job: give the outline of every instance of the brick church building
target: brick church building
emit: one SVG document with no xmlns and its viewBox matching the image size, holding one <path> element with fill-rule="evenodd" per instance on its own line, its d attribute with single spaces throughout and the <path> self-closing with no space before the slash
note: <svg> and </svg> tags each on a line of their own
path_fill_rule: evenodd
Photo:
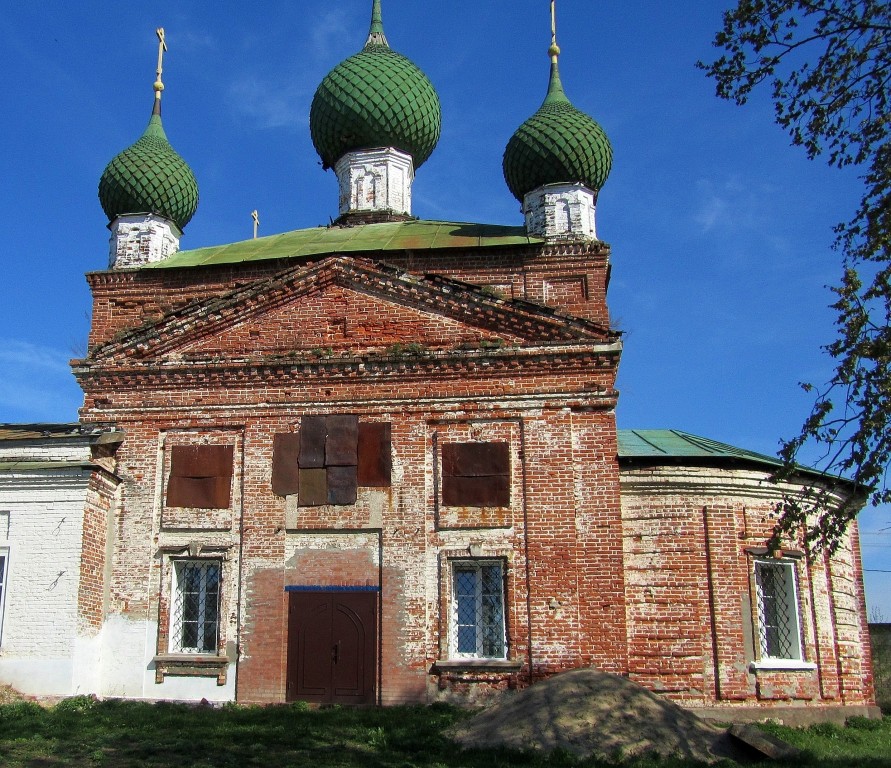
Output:
<svg viewBox="0 0 891 768">
<path fill-rule="evenodd" d="M 505 180 L 526 214 L 520 227 L 421 220 L 411 216 L 411 182 L 440 139 L 438 94 L 422 71 L 389 46 L 376 0 L 366 45 L 326 75 L 313 100 L 309 127 L 319 156 L 340 181 L 339 217 L 331 225 L 194 250 L 179 250 L 179 238 L 197 208 L 197 180 L 163 134 L 158 81 L 153 113 L 143 137 L 108 163 L 99 187 L 111 234 L 110 268 L 88 274 L 94 304 L 88 354 L 73 367 L 86 396 L 80 420 L 114 432 L 114 501 L 83 520 L 84 561 L 77 594 L 78 640 L 73 689 L 109 696 L 221 701 L 386 704 L 443 700 L 476 701 L 574 667 L 587 666 L 626 676 L 693 708 L 840 707 L 863 713 L 874 703 L 856 524 L 835 556 L 809 555 L 796 543 L 768 552 L 773 507 L 783 490 L 769 481 L 777 460 L 679 431 L 617 431 L 615 379 L 623 345 L 607 308 L 611 248 L 595 236 L 596 198 L 610 171 L 612 149 L 600 125 L 572 105 L 560 84 L 556 39 L 552 44 L 550 81 L 543 104 L 513 135 L 504 154 Z M 820 484 L 820 473 L 803 470 L 787 486 Z M 840 504 L 855 491 L 843 483 L 835 487 Z"/>
</svg>

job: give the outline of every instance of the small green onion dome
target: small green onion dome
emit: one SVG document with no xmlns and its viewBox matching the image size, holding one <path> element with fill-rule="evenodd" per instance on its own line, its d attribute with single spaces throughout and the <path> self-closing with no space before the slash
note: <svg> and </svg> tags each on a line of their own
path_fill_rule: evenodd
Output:
<svg viewBox="0 0 891 768">
<path fill-rule="evenodd" d="M 99 200 L 110 222 L 123 214 L 153 213 L 171 220 L 181 231 L 191 219 L 198 206 L 198 186 L 193 172 L 183 159 L 171 146 L 162 127 L 159 104 L 156 99 L 156 106 L 146 130 L 139 140 L 112 159 L 103 172 L 99 184 Z"/>
<path fill-rule="evenodd" d="M 310 114 L 310 130 L 313 143 L 326 169 L 334 166 L 346 153 L 358 150 L 391 147 L 411 155 L 416 169 L 428 159 L 438 142 L 441 131 L 441 109 L 438 95 L 427 76 L 408 59 L 390 48 L 383 32 L 379 0 L 375 0 L 369 37 L 363 50 L 342 62 L 329 72 L 318 87 L 312 102 Z"/>
<path fill-rule="evenodd" d="M 604 131 L 596 121 L 572 105 L 566 96 L 560 80 L 557 58 L 558 49 L 552 48 L 551 76 L 547 96 L 538 111 L 518 128 L 507 144 L 503 158 L 503 171 L 506 182 L 513 195 L 522 203 L 526 194 L 543 185 L 558 183 L 581 183 L 592 190 L 599 191 L 610 173 L 612 162 L 612 147 Z"/>
</svg>

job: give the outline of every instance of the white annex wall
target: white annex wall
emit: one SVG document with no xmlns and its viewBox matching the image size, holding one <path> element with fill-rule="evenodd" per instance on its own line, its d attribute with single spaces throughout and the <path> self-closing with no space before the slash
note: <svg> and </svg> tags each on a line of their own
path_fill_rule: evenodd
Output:
<svg viewBox="0 0 891 768">
<path fill-rule="evenodd" d="M 4 472 L 0 489 L 0 511 L 8 513 L 8 523 L 0 533 L 9 536 L 0 546 L 8 547 L 9 558 L 4 600 L 4 617 L 0 647 L 0 684 L 8 684 L 25 693 L 36 695 L 60 695 L 75 693 L 73 685 L 75 640 L 77 633 L 77 600 L 81 554 L 84 501 L 90 474 L 89 469 L 65 468 L 23 473 Z"/>
</svg>

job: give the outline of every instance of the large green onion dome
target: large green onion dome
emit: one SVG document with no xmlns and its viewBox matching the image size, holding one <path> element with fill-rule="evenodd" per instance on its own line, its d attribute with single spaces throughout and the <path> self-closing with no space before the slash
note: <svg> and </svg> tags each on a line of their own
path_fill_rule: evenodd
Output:
<svg viewBox="0 0 891 768">
<path fill-rule="evenodd" d="M 610 173 L 612 162 L 612 147 L 604 131 L 597 122 L 571 104 L 562 88 L 557 61 L 559 50 L 555 45 L 549 50 L 552 58 L 550 82 L 546 98 L 537 112 L 519 127 L 507 144 L 503 158 L 503 171 L 506 182 L 513 195 L 522 202 L 526 194 L 543 185 L 558 183 L 580 183 L 594 191 L 599 191 Z"/>
<path fill-rule="evenodd" d="M 120 215 L 142 213 L 153 213 L 173 221 L 181 231 L 191 219 L 198 206 L 198 186 L 192 170 L 170 144 L 163 129 L 160 113 L 160 101 L 156 99 L 153 114 L 145 131 L 140 139 L 112 159 L 101 176 L 98 193 L 101 204 L 110 222 Z"/>
<path fill-rule="evenodd" d="M 411 155 L 416 170 L 428 159 L 438 142 L 441 131 L 441 109 L 438 95 L 426 75 L 408 59 L 390 48 L 384 35 L 379 0 L 374 0 L 371 28 L 368 40 L 363 50 L 342 62 L 329 72 L 318 87 L 311 104 L 310 127 L 312 140 L 325 168 L 333 167 L 340 158 L 350 151 L 391 147 Z"/>
</svg>

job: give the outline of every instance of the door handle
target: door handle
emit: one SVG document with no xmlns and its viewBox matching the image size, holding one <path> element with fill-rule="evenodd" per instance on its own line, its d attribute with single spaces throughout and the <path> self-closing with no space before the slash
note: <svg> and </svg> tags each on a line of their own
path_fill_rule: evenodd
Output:
<svg viewBox="0 0 891 768">
<path fill-rule="evenodd" d="M 335 643 L 332 649 L 332 660 L 334 664 L 338 664 L 339 650 L 339 643 Z"/>
</svg>

